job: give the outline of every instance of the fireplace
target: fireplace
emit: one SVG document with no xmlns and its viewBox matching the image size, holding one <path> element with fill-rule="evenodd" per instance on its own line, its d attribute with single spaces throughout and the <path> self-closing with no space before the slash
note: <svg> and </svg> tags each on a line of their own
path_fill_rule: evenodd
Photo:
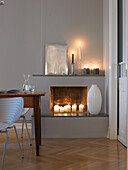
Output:
<svg viewBox="0 0 128 170">
<path fill-rule="evenodd" d="M 50 110 L 51 114 L 63 116 L 63 115 L 67 116 L 65 115 L 69 116 L 73 114 L 74 115 L 78 115 L 79 113 L 83 114 L 87 113 L 87 97 L 88 87 L 86 86 L 51 86 L 50 89 Z M 55 110 L 55 107 L 58 107 L 58 110 Z"/>
</svg>

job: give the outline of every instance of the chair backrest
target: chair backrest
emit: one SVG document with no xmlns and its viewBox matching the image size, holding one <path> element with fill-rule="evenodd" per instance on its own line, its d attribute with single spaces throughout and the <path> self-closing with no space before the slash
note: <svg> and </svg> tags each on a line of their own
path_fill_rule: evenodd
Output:
<svg viewBox="0 0 128 170">
<path fill-rule="evenodd" d="M 0 122 L 5 123 L 9 125 L 10 125 L 16 121 L 17 120 L 18 120 L 22 112 L 24 104 L 24 101 L 22 97 L 16 97 L 12 98 L 4 98 L 0 99 Z"/>
<path fill-rule="evenodd" d="M 30 109 L 31 108 L 23 108 L 22 115 L 25 115 Z"/>
</svg>

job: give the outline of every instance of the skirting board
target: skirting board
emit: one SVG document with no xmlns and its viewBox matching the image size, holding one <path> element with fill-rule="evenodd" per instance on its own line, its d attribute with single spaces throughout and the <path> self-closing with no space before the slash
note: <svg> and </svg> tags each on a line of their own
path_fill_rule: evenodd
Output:
<svg viewBox="0 0 128 170">
<path fill-rule="evenodd" d="M 42 138 L 106 138 L 108 133 L 108 127 L 109 121 L 108 117 L 42 117 L 41 120 L 41 132 Z M 33 139 L 35 137 L 34 128 L 34 118 L 32 118 L 32 135 Z"/>
</svg>

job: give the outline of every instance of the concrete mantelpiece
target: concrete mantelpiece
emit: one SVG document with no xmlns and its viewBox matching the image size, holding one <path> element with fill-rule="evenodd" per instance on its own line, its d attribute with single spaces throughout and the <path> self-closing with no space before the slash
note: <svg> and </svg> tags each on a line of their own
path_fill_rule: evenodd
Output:
<svg viewBox="0 0 128 170">
<path fill-rule="evenodd" d="M 33 82 L 36 87 L 37 92 L 38 91 L 42 90 L 46 92 L 46 96 L 42 98 L 42 115 L 41 119 L 42 123 L 41 122 L 42 136 L 44 138 L 92 138 L 107 137 L 108 131 L 108 118 L 107 116 L 89 117 L 54 117 L 50 116 L 50 87 L 53 86 L 88 86 L 88 91 L 92 84 L 97 84 L 101 92 L 103 100 L 102 106 L 101 113 L 105 113 L 105 77 L 103 76 L 46 76 L 36 75 L 38 76 L 33 76 Z M 32 119 L 32 132 L 34 138 L 34 119 Z"/>
<path fill-rule="evenodd" d="M 99 88 L 101 91 L 103 101 L 102 104 L 101 113 L 105 113 L 105 77 L 103 76 L 48 76 L 38 75 L 34 75 L 33 78 L 33 82 L 36 87 L 37 92 L 38 91 L 42 91 L 42 90 L 46 92 L 46 96 L 42 98 L 42 114 L 49 115 L 50 113 L 50 87 L 53 86 L 88 86 L 88 91 L 92 84 L 97 84 Z"/>
</svg>

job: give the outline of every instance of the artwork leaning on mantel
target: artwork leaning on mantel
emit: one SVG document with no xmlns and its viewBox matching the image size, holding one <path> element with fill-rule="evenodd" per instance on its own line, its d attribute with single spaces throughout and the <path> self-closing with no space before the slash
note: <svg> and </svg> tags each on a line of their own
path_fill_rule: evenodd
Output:
<svg viewBox="0 0 128 170">
<path fill-rule="evenodd" d="M 45 75 L 68 75 L 68 46 L 67 44 L 63 45 L 55 44 L 46 44 L 45 47 Z"/>
</svg>

